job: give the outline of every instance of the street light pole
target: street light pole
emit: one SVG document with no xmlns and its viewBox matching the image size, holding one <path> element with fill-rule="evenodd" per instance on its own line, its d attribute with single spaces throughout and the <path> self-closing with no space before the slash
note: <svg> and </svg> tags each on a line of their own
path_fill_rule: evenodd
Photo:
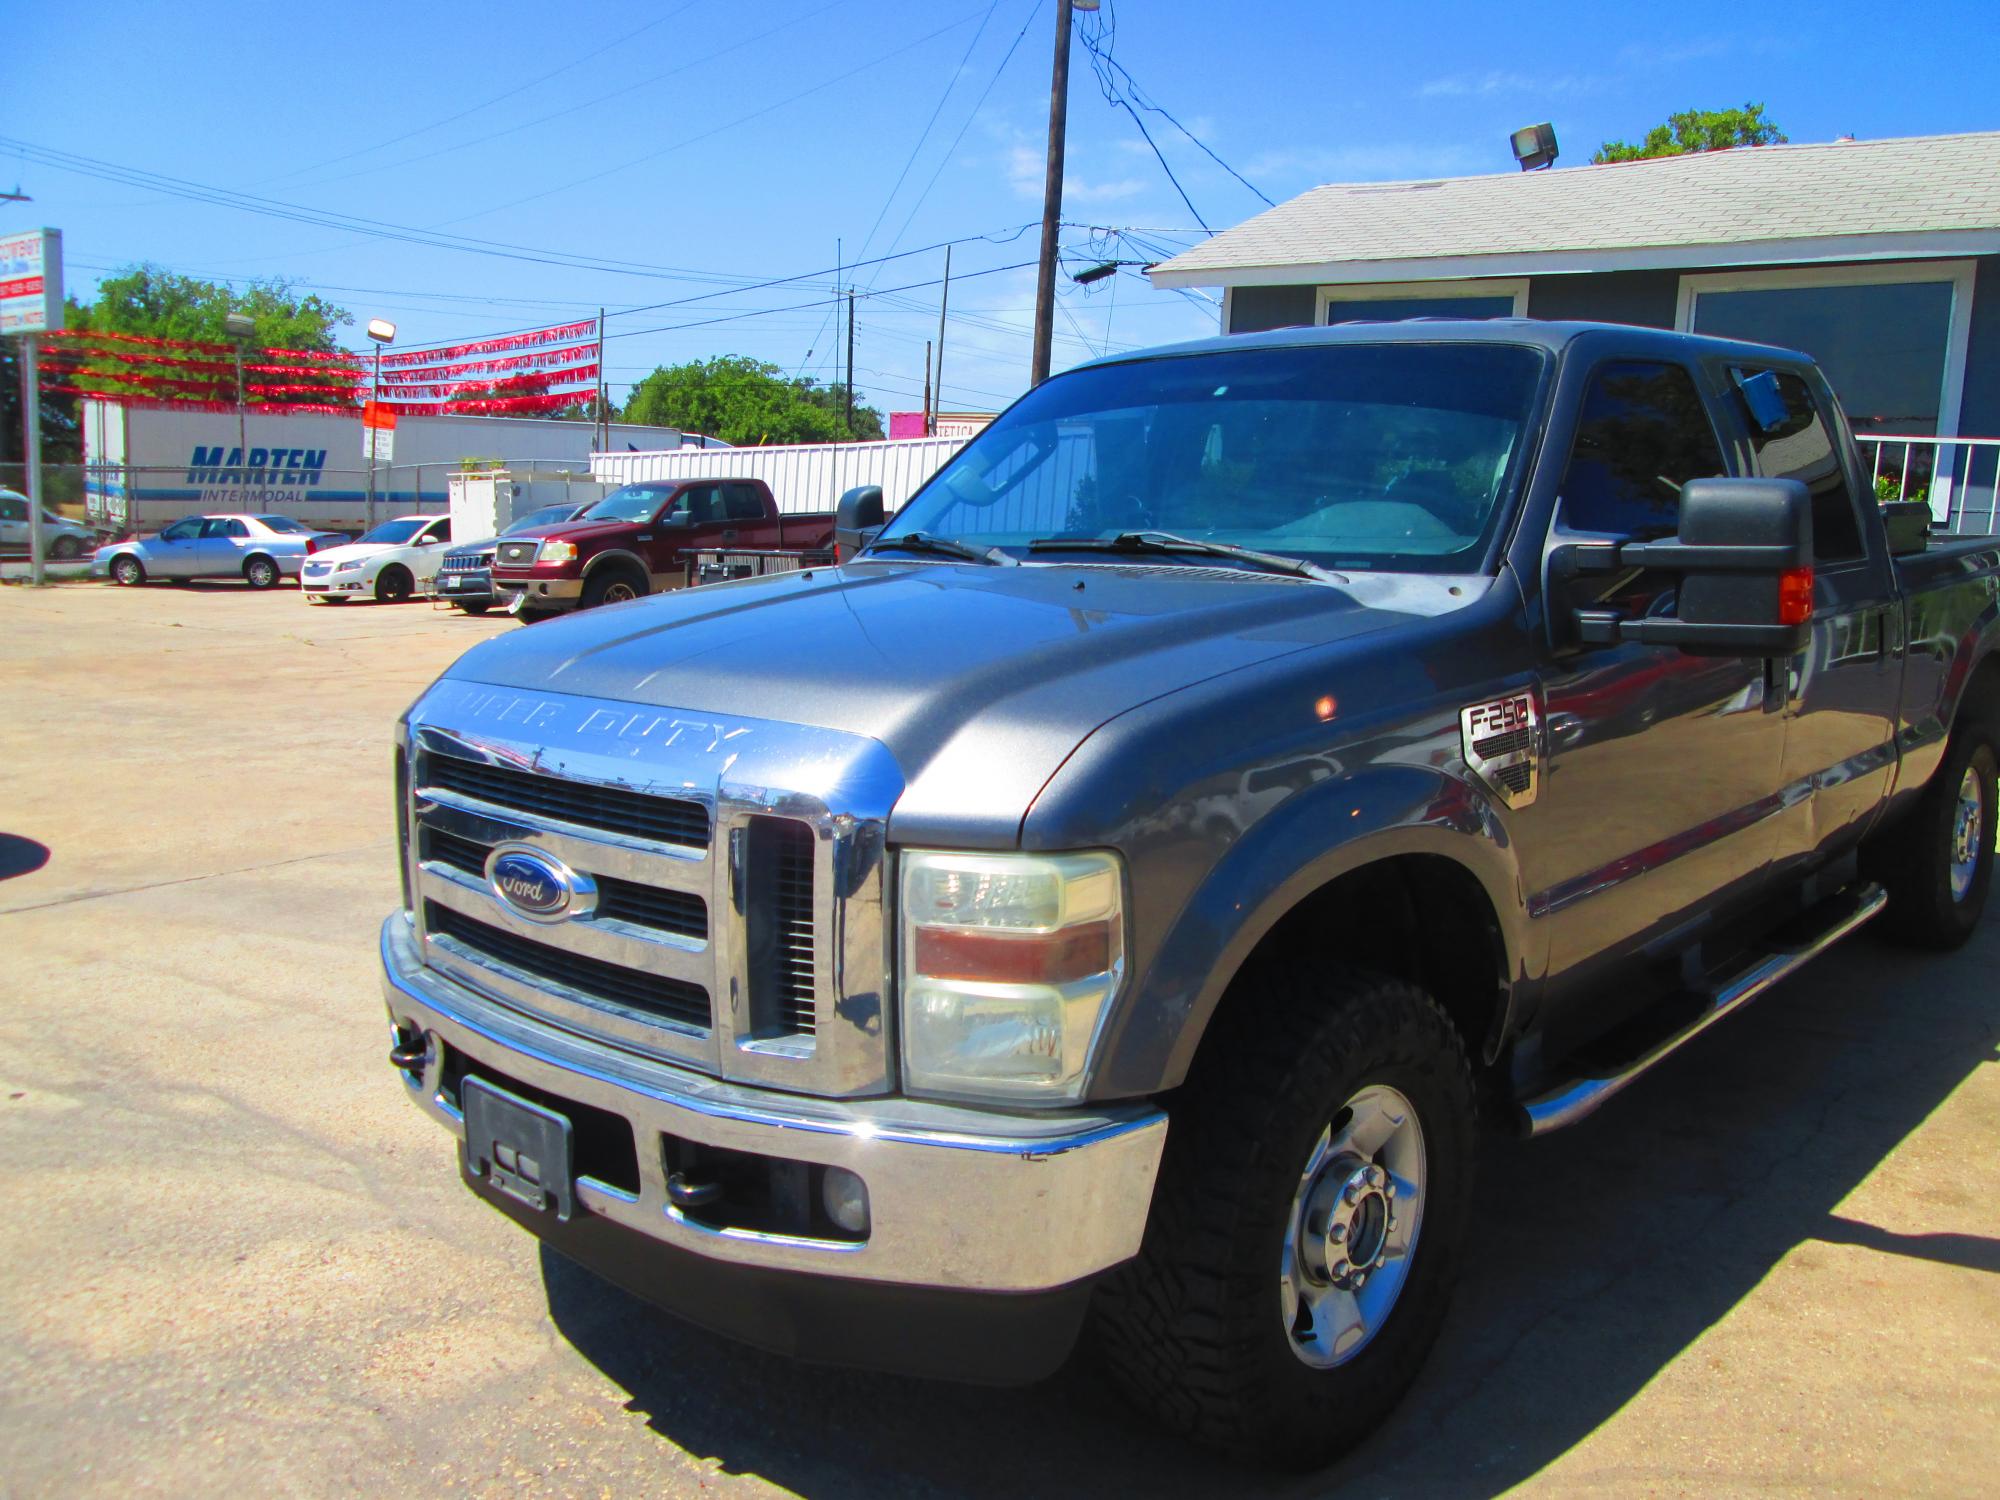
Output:
<svg viewBox="0 0 2000 1500">
<path fill-rule="evenodd" d="M 1049 375 L 1054 308 L 1056 263 L 1063 187 L 1070 43 L 1073 0 L 1057 0 L 1057 32 L 1053 63 L 1044 202 L 1031 361 L 1031 385 L 1039 385 Z M 1096 10 L 1098 0 L 1084 0 L 1081 9 Z"/>
<path fill-rule="evenodd" d="M 396 329 L 394 324 L 382 319 L 371 319 L 366 326 L 366 334 L 374 343 L 373 373 L 368 407 L 376 408 L 375 414 L 364 408 L 364 453 L 367 464 L 367 528 L 372 532 L 376 523 L 376 467 L 380 428 L 370 423 L 369 416 L 379 414 L 382 350 L 384 345 L 394 340 Z"/>
<path fill-rule="evenodd" d="M 236 467 L 240 481 L 246 490 L 245 505 L 249 504 L 247 493 L 250 483 L 248 476 L 249 467 L 245 405 L 243 356 L 246 343 L 255 333 L 254 321 L 248 316 L 237 312 L 225 315 L 225 330 L 234 347 L 236 397 L 239 431 L 238 461 Z"/>
</svg>

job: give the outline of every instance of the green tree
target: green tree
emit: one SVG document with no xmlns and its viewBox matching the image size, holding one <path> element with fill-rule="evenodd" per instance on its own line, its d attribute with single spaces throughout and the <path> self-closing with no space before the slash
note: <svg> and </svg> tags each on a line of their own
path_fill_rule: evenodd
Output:
<svg viewBox="0 0 2000 1500">
<path fill-rule="evenodd" d="M 635 385 L 620 415 L 625 422 L 666 426 L 709 435 L 739 446 L 880 439 L 884 430 L 880 411 L 857 405 L 851 431 L 845 422 L 846 387 L 786 377 L 777 365 L 733 354 L 659 368 Z"/>
<path fill-rule="evenodd" d="M 87 332 L 132 334 L 163 339 L 228 343 L 225 319 L 231 312 L 250 316 L 255 329 L 250 349 L 269 348 L 331 352 L 338 348 L 335 329 L 354 321 L 347 311 L 313 294 L 299 295 L 291 283 L 276 279 L 249 283 L 241 290 L 140 264 L 100 282 L 96 298 L 86 306 L 70 301 L 66 314 L 66 327 Z M 215 390 L 166 391 L 117 381 L 118 361 L 98 360 L 89 367 L 99 378 L 87 383 L 172 398 L 234 400 L 234 372 L 218 369 L 195 376 L 167 365 L 148 372 L 177 379 L 215 377 Z M 348 378 L 299 375 L 259 377 L 302 385 L 328 384 L 344 393 L 327 399 L 343 400 Z M 297 392 L 291 399 L 307 401 L 320 399 L 311 392 Z"/>
<path fill-rule="evenodd" d="M 1606 141 L 1591 158 L 1594 164 L 1629 161 L 1733 148 L 1786 143 L 1788 138 L 1765 115 L 1762 103 L 1746 103 L 1741 108 L 1718 110 L 1689 110 L 1671 114 L 1665 124 L 1652 128 L 1638 145 L 1622 141 Z"/>
<path fill-rule="evenodd" d="M 25 487 L 24 470 L 17 466 L 25 463 L 24 429 L 21 410 L 21 377 L 18 362 L 18 338 L 0 339 L 0 486 L 21 489 Z M 42 373 L 44 391 L 40 405 L 41 449 L 45 466 L 71 465 L 81 462 L 78 398 L 45 389 L 56 381 L 45 368 Z M 53 476 L 45 474 L 45 481 L 53 485 Z"/>
</svg>

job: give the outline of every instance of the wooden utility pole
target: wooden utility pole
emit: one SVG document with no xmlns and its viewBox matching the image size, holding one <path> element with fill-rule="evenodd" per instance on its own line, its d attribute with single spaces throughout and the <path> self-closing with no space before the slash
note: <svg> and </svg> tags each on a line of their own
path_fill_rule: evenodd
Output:
<svg viewBox="0 0 2000 1500">
<path fill-rule="evenodd" d="M 1044 206 L 1033 333 L 1031 385 L 1039 385 L 1049 375 L 1054 308 L 1056 262 L 1063 188 L 1070 40 L 1072 21 L 1072 0 L 1058 0 L 1048 137 Z"/>
<path fill-rule="evenodd" d="M 935 398 L 931 412 L 931 421 L 927 428 L 927 435 L 936 435 L 936 415 L 941 411 L 943 402 L 943 382 L 942 378 L 951 263 L 951 247 L 947 244 L 941 296 L 939 329 L 937 343 L 935 386 Z"/>
<path fill-rule="evenodd" d="M 846 358 L 847 378 L 845 389 L 845 415 L 847 435 L 851 440 L 854 435 L 853 416 L 854 390 L 855 294 L 851 289 L 848 294 L 848 325 Z"/>
</svg>

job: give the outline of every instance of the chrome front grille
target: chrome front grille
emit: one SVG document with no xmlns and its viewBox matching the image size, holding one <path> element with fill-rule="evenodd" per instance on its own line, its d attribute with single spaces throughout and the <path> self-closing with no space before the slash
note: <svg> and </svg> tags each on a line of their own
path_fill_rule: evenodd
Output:
<svg viewBox="0 0 2000 1500">
<path fill-rule="evenodd" d="M 540 544 L 538 540 L 537 541 L 503 542 L 496 549 L 498 561 L 509 566 L 526 566 L 532 563 Z"/>
<path fill-rule="evenodd" d="M 477 553 L 447 554 L 441 565 L 442 571 L 452 573 L 462 573 L 479 571 L 490 567 L 495 554 L 491 551 L 482 551 Z"/>
<path fill-rule="evenodd" d="M 752 720 L 721 721 L 552 695 L 523 696 L 446 679 L 413 709 L 407 737 L 410 912 L 429 967 L 515 1009 L 570 1032 L 737 1081 L 841 1097 L 882 1091 L 891 1084 L 883 830 L 900 779 L 876 743 L 838 733 Z M 485 872 L 499 845 L 523 846 L 572 871 L 597 893 L 575 916 L 539 920 L 507 903 Z M 843 788 L 848 805 L 772 789 L 788 775 Z"/>
</svg>

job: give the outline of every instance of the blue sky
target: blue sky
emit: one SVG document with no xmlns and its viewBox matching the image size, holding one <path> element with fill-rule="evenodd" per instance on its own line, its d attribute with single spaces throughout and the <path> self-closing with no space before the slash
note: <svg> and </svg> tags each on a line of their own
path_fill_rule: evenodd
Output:
<svg viewBox="0 0 2000 1500">
<path fill-rule="evenodd" d="M 0 227 L 62 227 L 72 290 L 137 260 L 214 278 L 287 277 L 353 311 L 398 321 L 404 344 L 466 338 L 611 308 L 606 362 L 619 389 L 660 363 L 738 352 L 830 379 L 837 340 L 829 318 L 837 240 L 847 261 L 979 236 L 956 247 L 944 404 L 990 409 L 1025 385 L 1046 114 L 1054 0 L 799 0 L 446 5 L 25 4 L 12 13 L 3 136 L 239 194 L 524 250 L 497 256 L 244 212 L 42 164 L 0 144 L 0 177 L 36 201 L 0 204 Z M 1432 3 L 1393 6 L 1124 0 L 1110 49 L 1147 95 L 1276 201 L 1319 183 L 1511 171 L 1507 131 L 1551 118 L 1571 165 L 1608 137 L 1634 138 L 1674 109 L 1761 100 L 1795 142 L 2000 129 L 1987 69 L 1941 61 L 2000 57 L 2000 7 L 1989 3 L 1783 6 Z M 1073 61 L 1066 216 L 1065 253 L 1066 266 L 1155 256 L 1250 216 L 1264 204 L 1157 114 L 1141 115 L 1195 209 L 1191 214 L 1130 118 L 1106 102 L 1080 46 Z M 883 410 L 916 408 L 944 253 L 935 250 L 857 270 L 857 386 Z M 1216 309 L 1196 295 L 1156 292 L 1131 272 L 1061 296 L 1054 363 L 1214 331 Z"/>
</svg>

